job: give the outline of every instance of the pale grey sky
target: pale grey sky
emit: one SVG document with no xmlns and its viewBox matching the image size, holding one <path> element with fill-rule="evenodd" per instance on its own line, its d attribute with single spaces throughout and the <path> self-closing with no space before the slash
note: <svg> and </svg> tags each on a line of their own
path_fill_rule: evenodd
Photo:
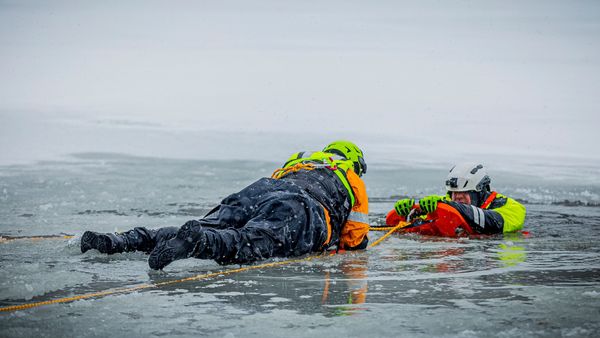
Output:
<svg viewBox="0 0 600 338">
<path fill-rule="evenodd" d="M 0 118 L 5 121 L 0 129 L 3 152 L 20 144 L 9 121 L 65 120 L 99 124 L 107 121 L 192 130 L 268 131 L 309 130 L 319 136 L 360 133 L 382 136 L 393 145 L 412 142 L 444 151 L 472 146 L 477 150 L 598 158 L 600 94 L 600 2 L 594 1 L 133 1 L 0 1 Z"/>
</svg>

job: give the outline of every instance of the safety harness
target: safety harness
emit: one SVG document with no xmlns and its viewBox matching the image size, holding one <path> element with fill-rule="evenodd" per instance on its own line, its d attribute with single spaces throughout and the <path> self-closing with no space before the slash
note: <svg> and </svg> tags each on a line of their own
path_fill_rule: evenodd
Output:
<svg viewBox="0 0 600 338">
<path fill-rule="evenodd" d="M 342 168 L 345 166 L 349 166 L 348 161 L 341 158 L 336 159 L 337 155 L 321 152 L 315 152 L 306 154 L 305 152 L 300 152 L 295 154 L 284 164 L 283 168 L 280 168 L 274 171 L 271 177 L 277 179 L 279 179 L 291 173 L 303 170 L 313 170 L 319 168 L 324 168 L 334 172 L 344 186 L 348 193 L 350 199 L 351 207 L 355 205 L 355 197 L 351 186 L 346 175 L 346 171 Z"/>
<path fill-rule="evenodd" d="M 484 202 L 481 206 L 480 208 L 483 209 L 487 209 L 489 206 L 495 199 L 497 195 L 497 192 L 495 191 L 493 191 Z"/>
</svg>

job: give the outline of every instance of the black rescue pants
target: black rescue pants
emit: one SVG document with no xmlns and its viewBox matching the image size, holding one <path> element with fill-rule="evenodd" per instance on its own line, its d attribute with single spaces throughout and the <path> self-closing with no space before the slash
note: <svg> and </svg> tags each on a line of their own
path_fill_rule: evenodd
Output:
<svg viewBox="0 0 600 338">
<path fill-rule="evenodd" d="M 328 233 L 326 221 L 322 205 L 296 184 L 290 181 L 262 178 L 239 192 L 231 195 L 224 199 L 221 204 L 202 219 L 189 221 L 180 228 L 170 227 L 153 230 L 137 228 L 124 234 L 128 237 L 134 235 L 138 240 L 137 250 L 150 252 L 158 243 L 175 237 L 184 238 L 195 246 L 189 256 L 204 259 L 213 259 L 221 264 L 243 264 L 271 257 L 280 257 L 297 256 L 323 250 Z"/>
</svg>

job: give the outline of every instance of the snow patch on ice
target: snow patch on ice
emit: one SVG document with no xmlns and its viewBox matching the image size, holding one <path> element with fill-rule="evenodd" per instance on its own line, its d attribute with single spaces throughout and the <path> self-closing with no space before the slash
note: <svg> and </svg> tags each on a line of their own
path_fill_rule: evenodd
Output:
<svg viewBox="0 0 600 338">
<path fill-rule="evenodd" d="M 582 293 L 583 296 L 587 296 L 593 298 L 600 298 L 600 292 L 596 291 L 587 291 Z"/>
<path fill-rule="evenodd" d="M 246 295 L 242 292 L 236 292 L 232 291 L 230 292 L 223 292 L 215 293 L 212 295 L 219 296 L 241 296 Z"/>
<path fill-rule="evenodd" d="M 0 281 L 0 293 L 3 299 L 19 299 L 30 300 L 34 297 L 43 295 L 47 293 L 64 289 L 70 286 L 89 283 L 93 280 L 90 275 L 73 271 L 69 271 L 69 278 L 65 278 L 64 273 L 56 273 L 50 265 L 37 263 L 21 263 L 17 265 L 9 264 L 0 267 L 0 276 L 4 276 Z"/>
<path fill-rule="evenodd" d="M 272 297 L 267 301 L 273 303 L 279 303 L 292 301 L 290 299 L 281 297 Z"/>
</svg>

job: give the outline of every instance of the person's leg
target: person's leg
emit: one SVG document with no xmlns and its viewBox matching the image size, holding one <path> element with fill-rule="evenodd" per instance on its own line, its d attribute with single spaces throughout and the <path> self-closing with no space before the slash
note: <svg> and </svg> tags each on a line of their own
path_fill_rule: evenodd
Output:
<svg viewBox="0 0 600 338">
<path fill-rule="evenodd" d="M 142 227 L 138 227 L 123 233 L 100 233 L 89 231 L 84 232 L 81 241 L 81 249 L 82 254 L 91 249 L 96 249 L 102 253 L 112 254 L 116 253 L 136 251 L 142 251 L 148 253 L 152 251 L 158 242 L 171 239 L 177 234 L 178 227 L 166 227 L 158 229 L 149 229 Z"/>
<path fill-rule="evenodd" d="M 180 228 L 175 238 L 158 244 L 149 257 L 149 266 L 154 269 L 161 269 L 175 260 L 190 257 L 205 259 L 213 259 L 222 264 L 243 264 L 275 256 L 285 257 L 302 255 L 314 251 L 320 250 L 327 237 L 327 228 L 322 206 L 303 191 L 284 191 L 266 191 L 261 195 L 263 200 L 254 204 L 254 215 L 243 227 L 222 229 L 208 228 L 202 225 L 203 220 L 188 222 Z"/>
<path fill-rule="evenodd" d="M 255 201 L 260 200 L 265 192 L 281 185 L 280 181 L 264 178 L 255 182 L 237 193 L 232 194 L 222 200 L 220 205 L 209 212 L 200 222 L 203 227 L 216 229 L 241 228 L 248 222 L 255 210 Z M 153 250 L 156 245 L 162 241 L 172 239 L 176 234 L 179 228 L 169 227 L 155 230 L 139 227 L 121 234 L 107 233 L 100 233 L 87 231 L 83 234 L 81 242 L 81 251 L 85 252 L 91 249 L 96 249 L 103 253 L 111 254 L 129 251 L 143 251 L 148 253 Z M 192 224 L 199 221 L 191 221 L 185 224 Z"/>
<path fill-rule="evenodd" d="M 219 205 L 212 210 L 199 221 L 203 227 L 218 229 L 237 228 L 243 227 L 253 216 L 256 212 L 256 205 L 260 200 L 264 199 L 263 195 L 279 187 L 281 182 L 268 178 L 262 178 L 243 189 L 240 192 L 232 194 L 223 199 Z"/>
<path fill-rule="evenodd" d="M 327 237 L 327 226 L 322 206 L 312 198 L 295 193 L 279 192 L 260 205 L 256 214 L 247 224 L 236 233 L 212 232 L 207 232 L 207 243 L 212 244 L 212 248 L 208 245 L 210 257 L 221 264 L 245 264 L 272 257 L 283 257 L 298 256 L 316 251 L 320 251 Z M 214 255 L 215 251 L 219 255 Z"/>
</svg>

